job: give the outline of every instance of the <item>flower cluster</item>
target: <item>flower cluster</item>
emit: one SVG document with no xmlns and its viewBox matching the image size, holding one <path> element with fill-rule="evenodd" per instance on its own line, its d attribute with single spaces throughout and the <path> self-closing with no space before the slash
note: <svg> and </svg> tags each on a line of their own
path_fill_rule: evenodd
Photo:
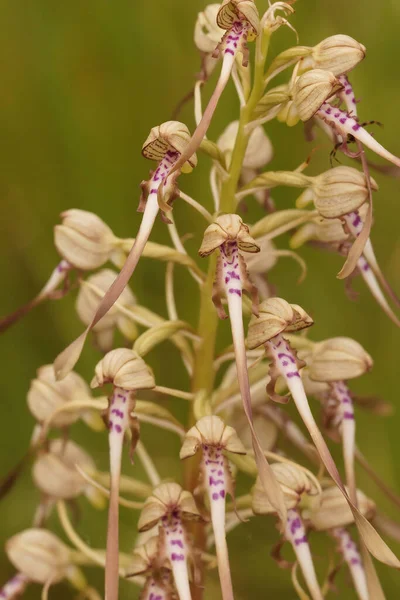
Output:
<svg viewBox="0 0 400 600">
<path fill-rule="evenodd" d="M 355 340 L 342 336 L 316 341 L 309 332 L 314 322 L 304 307 L 276 295 L 267 275 L 281 257 L 293 257 L 306 275 L 305 261 L 296 251 L 305 243 L 332 250 L 346 258 L 338 277 L 343 279 L 360 275 L 380 307 L 396 325 L 400 325 L 396 310 L 397 298 L 380 269 L 371 243 L 372 195 L 379 186 L 371 176 L 365 147 L 400 167 L 400 159 L 381 146 L 359 121 L 349 74 L 365 56 L 366 47 L 346 35 L 333 35 L 313 47 L 296 45 L 268 61 L 269 41 L 284 26 L 291 27 L 292 3 L 276 2 L 260 17 L 255 0 L 228 0 L 205 7 L 195 26 L 195 44 L 201 53 L 203 69 L 194 93 L 196 127 L 193 133 L 180 121 L 168 121 L 152 128 L 142 147 L 143 156 L 157 163 L 147 180 L 142 182 L 138 211 L 144 214 L 135 239 L 119 239 L 99 216 L 74 208 L 63 213 L 55 231 L 55 246 L 62 259 L 35 300 L 0 322 L 2 331 L 39 303 L 71 293 L 70 276 L 75 273 L 77 285 L 76 313 L 87 329 L 49 365 L 41 366 L 27 394 L 28 407 L 36 422 L 30 444 L 33 483 L 42 495 L 29 528 L 8 539 L 5 551 L 17 574 L 0 590 L 0 598 L 18 598 L 30 584 L 41 584 L 46 599 L 51 587 L 66 579 L 84 598 L 118 600 L 120 577 L 140 588 L 141 600 L 188 600 L 208 597 L 204 573 L 217 567 L 223 600 L 233 600 L 235 577 L 231 572 L 226 535 L 237 526 L 245 531 L 247 519 L 275 518 L 277 525 L 274 555 L 280 567 L 291 567 L 294 589 L 300 597 L 322 600 L 339 566 L 345 562 L 360 600 L 385 598 L 371 556 L 391 567 L 400 568 L 400 562 L 374 528 L 387 524 L 372 499 L 357 487 L 357 460 L 397 506 L 400 500 L 375 474 L 356 444 L 357 405 L 364 403 L 351 392 L 349 380 L 364 375 L 374 366 L 372 356 Z M 291 127 L 303 120 L 310 129 L 319 127 L 332 143 L 333 157 L 338 151 L 359 162 L 358 166 L 338 166 L 314 175 L 308 174 L 309 159 L 293 171 L 266 171 L 274 151 L 263 125 L 275 118 Z M 139 304 L 129 284 L 140 258 L 165 262 L 167 319 Z M 140 430 L 143 422 L 178 436 L 184 463 L 184 478 L 178 483 L 159 473 Z M 83 495 L 97 511 L 109 505 L 106 549 L 91 548 L 75 531 L 66 503 Z M 163 342 L 175 345 L 190 383 L 190 390 L 167 388 L 152 373 L 152 351 Z M 212 165 L 210 178 L 214 204 L 213 214 L 178 187 L 178 177 L 195 169 L 200 151 Z M 199 245 L 201 261 L 187 253 L 171 214 L 184 201 L 204 220 L 204 235 Z M 216 142 L 205 136 L 228 80 L 233 79 L 241 107 L 239 120 L 228 125 Z M 177 269 L 187 270 L 200 297 L 199 329 L 179 318 L 175 297 Z M 99 435 L 108 435 L 109 471 L 99 472 L 95 458 L 71 439 L 74 424 L 81 419 Z M 332 572 L 323 584 L 314 563 L 308 532 L 320 537 L 328 533 L 336 557 L 324 566 Z M 119 505 L 139 513 L 134 552 L 122 552 L 119 543 Z M 88 335 L 92 335 L 98 355 L 90 385 L 74 370 Z M 301 189 L 295 208 L 279 210 L 269 194 L 277 185 Z M 105 592 L 101 596 L 87 582 L 81 566 L 96 565 L 105 569 Z M 139 458 L 148 481 L 135 477 L 135 463 L 129 475 L 120 473 L 124 443 L 129 441 L 132 464 Z M 244 198 L 254 199 L 267 214 L 248 225 L 239 214 Z M 160 402 L 163 395 L 189 405 L 189 421 L 183 424 Z M 161 245 L 149 239 L 158 213 L 171 234 L 171 245 Z M 233 344 L 216 354 L 218 318 L 227 321 Z M 221 71 L 210 100 L 203 112 L 202 89 L 221 60 Z M 56 512 L 69 547 L 48 529 L 51 513 Z M 327 441 L 341 442 L 343 458 L 336 464 Z M 290 249 L 277 249 L 274 239 L 290 232 Z M 280 547 L 288 542 L 294 565 L 280 556 Z M 284 407 L 292 398 L 299 417 L 294 421 Z M 286 83 L 274 86 L 276 75 L 293 69 Z M 246 492 L 235 498 L 235 479 Z M 250 42 L 255 42 L 254 60 L 250 60 Z M 267 574 L 262 595 L 270 592 Z M 318 402 L 322 408 L 322 418 L 315 418 Z M 104 389 L 105 396 L 92 394 L 96 388 Z"/>
</svg>

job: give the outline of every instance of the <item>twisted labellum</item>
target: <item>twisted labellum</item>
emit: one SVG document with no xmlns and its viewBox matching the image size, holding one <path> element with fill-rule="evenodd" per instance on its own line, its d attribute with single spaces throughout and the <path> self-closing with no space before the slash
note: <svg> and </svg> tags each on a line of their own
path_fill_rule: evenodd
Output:
<svg viewBox="0 0 400 600">
<path fill-rule="evenodd" d="M 294 509 L 289 509 L 285 531 L 285 538 L 291 543 L 311 595 L 314 600 L 322 600 L 323 598 L 317 579 L 308 542 L 304 525 L 298 511 Z"/>
<path fill-rule="evenodd" d="M 203 467 L 205 483 L 209 497 L 212 525 L 214 533 L 218 562 L 219 575 L 223 600 L 233 600 L 234 597 L 230 571 L 228 551 L 225 533 L 226 494 L 228 490 L 227 471 L 228 467 L 225 462 L 221 447 L 203 445 Z"/>
<path fill-rule="evenodd" d="M 165 541 L 166 553 L 171 565 L 175 584 L 180 600 L 191 600 L 191 595 L 189 583 L 189 579 L 187 562 L 189 554 L 183 525 L 179 510 L 174 510 L 168 515 L 162 516 L 162 525 L 165 535 Z"/>
<path fill-rule="evenodd" d="M 379 560 L 393 566 L 400 566 L 397 558 L 383 541 L 372 526 L 359 511 L 349 496 L 342 482 L 341 478 L 328 447 L 319 430 L 311 411 L 296 362 L 296 358 L 292 350 L 281 334 L 266 342 L 266 347 L 278 371 L 284 378 L 302 419 L 308 430 L 328 472 L 348 502 L 353 515 L 368 550 Z"/>
<path fill-rule="evenodd" d="M 25 590 L 29 582 L 28 578 L 21 573 L 17 573 L 14 577 L 7 582 L 0 590 L 0 599 L 5 600 L 13 600 L 21 595 Z"/>
<path fill-rule="evenodd" d="M 356 544 L 352 539 L 349 533 L 343 528 L 335 528 L 331 530 L 333 536 L 338 542 L 339 550 L 348 566 L 357 594 L 360 600 L 370 600 L 370 596 L 368 592 L 367 582 L 362 560 Z"/>
<path fill-rule="evenodd" d="M 54 363 L 57 378 L 62 379 L 75 365 L 79 357 L 88 334 L 117 300 L 126 286 L 136 267 L 150 234 L 159 209 L 158 200 L 158 194 L 161 187 L 165 186 L 167 177 L 179 157 L 179 152 L 168 150 L 158 165 L 149 182 L 149 194 L 146 203 L 140 227 L 131 250 L 119 274 L 102 299 L 88 328 L 69 346 L 59 355 Z"/>
</svg>

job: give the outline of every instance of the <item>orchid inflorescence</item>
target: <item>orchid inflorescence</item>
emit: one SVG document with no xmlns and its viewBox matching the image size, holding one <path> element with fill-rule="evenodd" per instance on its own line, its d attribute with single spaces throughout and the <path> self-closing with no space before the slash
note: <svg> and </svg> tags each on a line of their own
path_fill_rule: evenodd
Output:
<svg viewBox="0 0 400 600">
<path fill-rule="evenodd" d="M 295 252 L 305 243 L 333 250 L 346 258 L 338 277 L 344 279 L 360 274 L 380 307 L 397 326 L 400 322 L 395 309 L 400 303 L 380 269 L 371 243 L 372 193 L 379 187 L 370 174 L 365 147 L 400 167 L 400 160 L 376 141 L 359 121 L 354 93 L 348 75 L 365 56 L 365 47 L 346 35 L 333 35 L 313 47 L 294 45 L 267 63 L 269 40 L 284 26 L 291 27 L 292 3 L 276 2 L 260 17 L 254 0 L 228 0 L 207 6 L 196 22 L 195 42 L 202 55 L 202 74 L 194 90 L 196 128 L 192 136 L 185 124 L 170 120 L 152 128 L 141 153 L 157 164 L 142 188 L 138 210 L 144 214 L 135 239 L 119 239 L 100 217 L 76 208 L 64 212 L 55 230 L 55 245 L 62 259 L 35 300 L 0 322 L 3 331 L 42 301 L 63 296 L 78 286 L 76 313 L 87 329 L 54 362 L 40 368 L 28 391 L 28 406 L 36 422 L 28 451 L 33 460 L 33 482 L 42 495 L 29 527 L 6 542 L 6 552 L 17 573 L 1 589 L 0 598 L 19 598 L 30 584 L 41 584 L 46 599 L 52 586 L 67 579 L 82 598 L 118 600 L 120 577 L 140 588 L 141 600 L 208 598 L 206 573 L 217 567 L 224 600 L 233 600 L 235 578 L 231 573 L 226 535 L 235 528 L 245 529 L 248 519 L 272 514 L 278 523 L 274 555 L 280 567 L 291 567 L 293 586 L 300 598 L 322 599 L 333 586 L 333 575 L 342 563 L 347 564 L 356 594 L 362 600 L 378 600 L 385 597 L 371 557 L 398 570 L 400 562 L 373 526 L 385 522 L 376 505 L 357 485 L 356 462 L 361 464 L 398 507 L 400 498 L 380 480 L 356 444 L 356 405 L 363 402 L 351 393 L 349 381 L 370 371 L 373 357 L 356 341 L 344 336 L 314 341 L 309 331 L 314 321 L 302 307 L 276 296 L 266 276 L 281 256 L 295 258 L 305 276 L 305 260 Z M 310 159 L 292 171 L 265 171 L 274 151 L 263 126 L 274 118 L 292 127 L 302 120 L 310 130 L 319 127 L 335 149 L 360 162 L 361 167 L 337 166 L 317 175 L 306 174 Z M 141 435 L 141 421 L 179 436 L 185 468 L 184 486 L 160 475 Z M 128 284 L 141 257 L 165 262 L 167 319 L 139 304 Z M 83 494 L 96 510 L 108 505 L 107 548 L 92 548 L 76 533 L 67 504 Z M 165 341 L 175 344 L 191 382 L 190 392 L 159 385 L 150 366 L 152 350 Z M 199 256 L 208 259 L 208 273 L 185 249 L 170 212 L 184 200 L 206 220 Z M 211 185 L 214 202 L 213 214 L 177 187 L 178 176 L 195 169 L 200 151 L 211 159 Z M 175 301 L 175 267 L 188 270 L 200 297 L 199 330 L 179 318 Z M 100 472 L 93 457 L 69 438 L 75 422 L 81 419 L 101 436 L 108 430 L 109 472 Z M 241 107 L 239 120 L 230 124 L 215 143 L 205 136 L 229 78 L 233 79 Z M 327 533 L 337 556 L 325 565 L 325 581 L 316 573 L 308 532 Z M 139 513 L 138 530 L 133 553 L 122 552 L 119 546 L 119 505 Z M 74 369 L 89 333 L 99 353 L 90 387 Z M 269 194 L 277 185 L 302 189 L 295 208 L 278 211 Z M 183 424 L 155 398 L 165 395 L 190 404 L 188 424 Z M 149 481 L 121 473 L 123 446 L 129 439 L 132 463 L 139 459 Z M 249 226 L 237 212 L 249 196 L 257 200 L 267 215 Z M 88 586 L 83 566 L 96 565 L 105 569 L 105 595 Z M 229 321 L 233 344 L 217 355 L 215 351 L 218 317 Z M 171 233 L 171 247 L 148 240 L 158 212 Z M 203 113 L 202 89 L 221 58 L 222 67 L 215 89 Z M 56 511 L 69 545 L 47 529 L 49 516 Z M 343 461 L 336 465 L 323 433 L 342 445 Z M 290 249 L 278 250 L 272 240 L 290 232 Z M 284 409 L 292 397 L 305 430 Z M 281 557 L 280 549 L 285 542 L 292 546 L 293 564 Z M 276 75 L 293 69 L 286 83 L 274 86 Z M 248 492 L 235 498 L 235 480 L 239 477 Z M 322 406 L 322 420 L 315 419 L 316 400 Z M 260 598 L 270 591 L 267 574 Z M 104 388 L 104 396 L 92 395 L 93 388 Z M 253 61 L 247 44 L 256 41 Z M 348 148 L 355 141 L 357 152 Z"/>
</svg>

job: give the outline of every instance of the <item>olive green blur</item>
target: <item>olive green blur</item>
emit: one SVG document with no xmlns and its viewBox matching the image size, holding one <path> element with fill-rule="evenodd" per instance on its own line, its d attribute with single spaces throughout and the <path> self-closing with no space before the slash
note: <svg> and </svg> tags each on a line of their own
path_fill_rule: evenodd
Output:
<svg viewBox="0 0 400 600">
<path fill-rule="evenodd" d="M 17 2 L 1 1 L 0 70 L 0 185 L 1 219 L 0 232 L 1 316 L 9 313 L 32 298 L 42 286 L 59 260 L 53 244 L 53 228 L 63 210 L 75 208 L 96 212 L 121 237 L 134 236 L 141 218 L 136 212 L 140 184 L 153 165 L 141 157 L 140 149 L 151 127 L 170 119 L 176 105 L 191 89 L 201 62 L 192 40 L 197 12 L 206 6 L 205 0 L 88 0 Z M 340 335 L 350 335 L 363 344 L 375 361 L 373 371 L 350 385 L 353 391 L 385 398 L 393 407 L 393 415 L 385 418 L 357 410 L 357 442 L 372 464 L 391 486 L 400 490 L 400 413 L 397 409 L 400 333 L 375 303 L 359 278 L 352 282 L 360 297 L 354 302 L 347 298 L 343 282 L 335 279 L 344 259 L 310 246 L 299 251 L 309 266 L 305 281 L 297 286 L 298 265 L 283 257 L 269 277 L 283 298 L 303 306 L 316 322 L 310 335 L 315 339 Z M 300 0 L 291 22 L 298 31 L 301 45 L 313 45 L 331 34 L 349 34 L 367 46 L 367 58 L 352 74 L 361 120 L 383 121 L 384 129 L 372 124 L 370 130 L 393 153 L 400 155 L 400 81 L 398 76 L 400 4 L 397 0 Z M 75 290 L 64 299 L 44 304 L 0 337 L 1 360 L 0 395 L 2 409 L 0 475 L 4 475 L 21 460 L 27 450 L 34 423 L 26 404 L 26 393 L 37 368 L 50 362 L 83 329 L 74 311 Z M 280 570 L 269 555 L 279 536 L 273 517 L 260 517 L 238 527 L 228 538 L 236 600 L 263 598 L 295 599 L 288 570 Z M 373 241 L 378 258 L 388 279 L 400 294 L 399 261 L 400 180 L 373 173 L 380 187 L 375 195 Z M 320 135 L 312 144 L 305 141 L 302 123 L 293 128 L 274 122 L 266 127 L 276 151 L 271 169 L 295 169 L 317 147 L 308 172 L 315 175 L 329 168 L 330 143 Z M 0 505 L 0 546 L 13 534 L 29 526 L 40 495 L 33 489 L 29 461 L 14 487 Z M 166 317 L 164 294 L 165 266 L 145 258 L 139 265 L 131 285 L 140 302 Z M 180 478 L 179 441 L 174 434 L 143 425 L 142 438 L 163 477 Z M 188 380 L 174 347 L 167 342 L 148 356 L 159 384 L 188 389 Z M 76 528 L 88 544 L 104 549 L 106 536 L 106 511 L 98 512 L 83 498 L 73 508 Z M 195 257 L 207 222 L 190 208 L 177 200 L 173 209 L 180 235 L 188 235 L 186 246 Z M 179 187 L 212 211 L 208 177 L 210 160 L 202 154 L 194 174 L 180 176 Z M 179 316 L 196 325 L 199 304 L 194 281 L 177 266 L 176 289 Z M 93 433 L 81 422 L 71 428 L 71 437 L 92 452 L 100 469 L 107 469 L 107 436 Z M 238 103 L 232 84 L 228 86 L 208 135 L 214 140 L 228 123 L 238 117 Z M 321 533 L 310 538 L 320 581 L 324 580 L 334 544 Z M 137 514 L 121 508 L 121 548 L 127 553 L 135 542 Z M 358 470 L 358 483 L 393 518 L 400 517 L 375 486 Z M 388 599 L 399 597 L 400 573 L 378 565 Z M 99 355 L 88 343 L 76 370 L 90 380 Z M 296 43 L 295 33 L 284 27 L 272 39 L 271 56 Z M 336 578 L 341 600 L 356 598 L 344 568 Z M 295 190 L 278 189 L 272 194 L 278 208 L 294 206 Z M 162 398 L 162 402 L 180 419 L 187 419 L 187 402 Z M 78 596 L 66 583 L 50 590 L 50 598 L 62 600 Z M 217 572 L 211 572 L 206 600 L 220 599 Z M 90 582 L 102 591 L 102 571 L 92 567 L 85 570 Z M 0 563 L 0 585 L 14 573 L 2 551 Z M 229 323 L 219 325 L 218 349 L 230 344 Z M 166 225 L 159 220 L 151 237 L 170 244 Z M 123 581 L 120 600 L 138 599 L 139 590 Z M 139 463 L 131 466 L 126 453 L 123 472 L 145 478 Z M 246 217 L 251 221 L 262 216 L 261 209 L 249 198 Z M 193 113 L 190 101 L 179 116 L 193 131 Z M 24 597 L 40 599 L 40 586 L 32 585 Z M 251 482 L 243 476 L 238 491 L 244 494 Z M 54 516 L 50 525 L 64 537 Z M 215 78 L 205 88 L 204 99 L 208 98 Z M 267 0 L 257 1 L 261 13 L 267 8 Z M 288 237 L 281 237 L 277 245 L 287 247 Z M 283 551 L 288 560 L 294 559 L 289 548 Z M 341 450 L 333 444 L 339 464 Z M 400 546 L 389 542 L 399 556 Z M 207 258 L 198 262 L 206 270 Z"/>
</svg>

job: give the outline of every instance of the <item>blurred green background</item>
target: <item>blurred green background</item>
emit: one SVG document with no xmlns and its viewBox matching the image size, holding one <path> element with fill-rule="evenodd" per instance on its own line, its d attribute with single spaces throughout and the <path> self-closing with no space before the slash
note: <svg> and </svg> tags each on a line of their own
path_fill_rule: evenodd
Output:
<svg viewBox="0 0 400 600">
<path fill-rule="evenodd" d="M 138 185 L 152 166 L 139 155 L 141 146 L 151 127 L 169 119 L 178 101 L 191 89 L 200 61 L 192 40 L 196 14 L 207 5 L 203 0 L 135 1 L 73 0 L 66 2 L 39 0 L 31 2 L 1 1 L 0 71 L 1 185 L 0 266 L 2 285 L 0 314 L 8 314 L 37 293 L 58 261 L 51 234 L 62 210 L 75 207 L 98 213 L 119 236 L 134 236 L 141 216 L 136 213 L 139 194 Z M 304 284 L 297 286 L 298 267 L 283 259 L 270 275 L 281 296 L 300 304 L 313 315 L 316 324 L 311 335 L 316 339 L 337 335 L 352 335 L 371 353 L 375 361 L 373 372 L 351 385 L 354 391 L 380 395 L 393 405 L 395 411 L 392 417 L 381 419 L 363 412 L 358 415 L 358 444 L 388 483 L 400 490 L 399 456 L 398 365 L 399 332 L 378 308 L 361 282 L 354 283 L 360 294 L 357 303 L 348 301 L 342 283 L 335 278 L 342 261 L 338 257 L 308 248 L 300 251 L 310 267 Z M 400 88 L 398 75 L 400 4 L 395 0 L 335 0 L 299 0 L 292 22 L 299 32 L 300 44 L 311 45 L 334 33 L 347 33 L 367 45 L 367 58 L 352 75 L 362 120 L 382 120 L 387 127 L 376 131 L 377 139 L 395 153 L 400 154 L 398 111 Z M 34 422 L 26 408 L 26 394 L 37 367 L 50 362 L 83 329 L 74 313 L 74 293 L 63 300 L 41 306 L 0 338 L 1 365 L 0 394 L 2 405 L 0 474 L 5 474 L 26 452 Z M 272 597 L 295 599 L 289 572 L 278 570 L 268 553 L 278 538 L 273 519 L 264 518 L 239 527 L 229 538 L 236 599 Z M 399 293 L 400 246 L 398 233 L 400 181 L 376 175 L 381 190 L 375 196 L 375 222 L 372 237 L 382 268 Z M 38 498 L 27 471 L 1 505 L 0 536 L 2 545 L 9 536 L 29 526 Z M 305 143 L 301 124 L 292 129 L 275 122 L 267 126 L 276 152 L 271 168 L 293 169 L 307 157 L 311 147 Z M 144 259 L 138 268 L 132 286 L 140 302 L 165 316 L 163 267 Z M 176 437 L 144 426 L 141 434 L 163 477 L 181 477 Z M 166 343 L 149 357 L 159 384 L 185 387 L 188 383 L 174 349 Z M 82 499 L 77 528 L 87 542 L 97 547 L 105 545 L 106 513 L 97 513 Z M 180 177 L 180 187 L 211 209 L 208 181 L 209 160 L 203 156 L 193 175 Z M 174 212 L 179 232 L 195 234 L 187 247 L 194 253 L 198 248 L 204 223 L 187 207 L 177 202 Z M 179 271 L 178 309 L 181 316 L 196 324 L 198 301 L 190 278 Z M 107 467 L 107 439 L 78 424 L 73 429 L 73 437 L 93 452 L 100 468 Z M 229 86 L 209 133 L 213 140 L 239 113 L 233 86 Z M 121 510 L 122 547 L 127 552 L 134 542 L 137 514 Z M 359 472 L 359 483 L 391 517 L 399 517 L 375 486 Z M 399 596 L 400 582 L 399 573 L 378 567 L 389 599 Z M 77 370 L 89 380 L 99 355 L 88 344 Z M 272 38 L 271 55 L 296 43 L 294 34 L 283 28 Z M 316 174 L 329 168 L 329 146 L 325 143 L 313 160 L 309 173 Z M 323 578 L 327 549 L 324 541 L 312 536 L 318 571 Z M 279 189 L 274 194 L 277 206 L 292 207 L 295 193 Z M 345 573 L 339 575 L 340 599 L 355 598 Z M 0 583 L 14 572 L 3 553 L 0 562 Z M 72 597 L 70 588 L 60 584 L 49 596 L 62 600 Z M 158 222 L 152 239 L 169 242 L 164 223 Z M 139 597 L 137 589 L 123 583 L 120 600 Z M 229 344 L 228 323 L 220 324 L 219 347 Z M 205 599 L 220 598 L 215 572 Z M 185 409 L 179 401 L 163 401 L 178 416 L 185 417 Z M 188 104 L 180 117 L 193 130 L 192 108 Z M 91 582 L 101 585 L 101 573 L 95 568 L 87 571 Z M 31 586 L 26 598 L 40 598 L 39 586 Z M 140 466 L 130 467 L 126 459 L 125 472 L 142 475 Z M 267 0 L 257 2 L 261 13 L 267 7 Z M 257 208 L 248 218 L 262 215 Z"/>
</svg>

